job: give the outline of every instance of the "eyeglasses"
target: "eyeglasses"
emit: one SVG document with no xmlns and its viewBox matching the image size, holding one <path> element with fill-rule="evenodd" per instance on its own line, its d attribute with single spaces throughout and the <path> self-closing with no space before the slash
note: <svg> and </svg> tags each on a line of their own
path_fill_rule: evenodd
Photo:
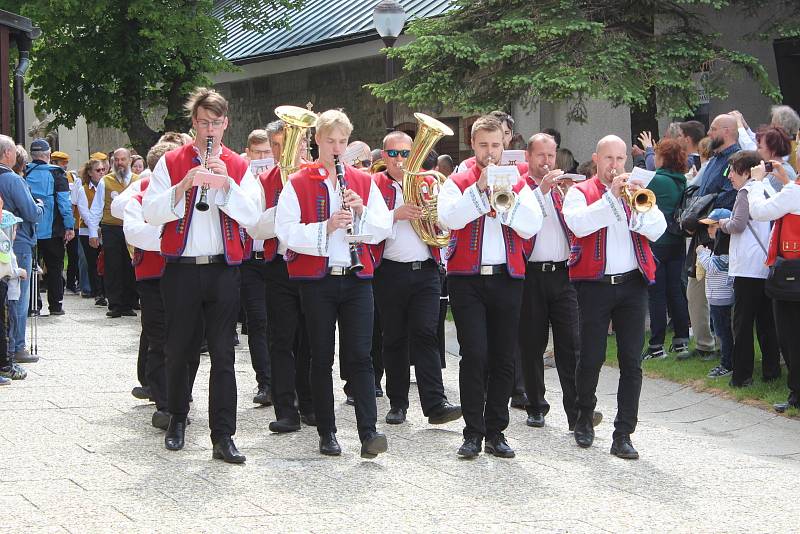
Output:
<svg viewBox="0 0 800 534">
<path fill-rule="evenodd" d="M 208 128 L 212 125 L 215 129 L 221 127 L 224 123 L 224 119 L 221 119 L 210 121 L 202 119 L 197 121 L 197 125 L 202 128 Z"/>
<path fill-rule="evenodd" d="M 392 158 L 397 158 L 395 157 L 401 156 L 404 158 L 408 158 L 410 154 L 411 150 L 399 150 L 389 149 L 391 150 L 386 150 L 387 155 Z"/>
</svg>

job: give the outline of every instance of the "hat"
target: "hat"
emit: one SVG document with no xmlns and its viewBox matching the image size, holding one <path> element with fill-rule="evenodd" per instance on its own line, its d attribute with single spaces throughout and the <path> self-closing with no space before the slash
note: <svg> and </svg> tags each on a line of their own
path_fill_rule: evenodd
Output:
<svg viewBox="0 0 800 534">
<path fill-rule="evenodd" d="M 50 146 L 47 140 L 42 138 L 37 138 L 31 143 L 30 148 L 31 152 L 46 152 L 50 151 Z"/>
<path fill-rule="evenodd" d="M 90 155 L 90 159 L 103 161 L 108 159 L 107 154 L 106 154 L 102 152 L 96 152 Z"/>
<path fill-rule="evenodd" d="M 341 159 L 346 163 L 352 165 L 358 162 L 362 163 L 366 162 L 367 166 L 371 163 L 370 147 L 365 142 L 361 141 L 353 141 L 346 149 Z"/>
<path fill-rule="evenodd" d="M 56 151 L 51 153 L 51 160 L 62 160 L 69 161 L 70 157 L 67 153 L 59 151 Z"/>
<path fill-rule="evenodd" d="M 16 216 L 12 213 L 6 210 L 2 210 L 2 219 L 0 219 L 0 228 L 9 227 L 22 222 L 24 220 Z"/>
<path fill-rule="evenodd" d="M 706 225 L 710 225 L 715 223 L 723 219 L 729 219 L 732 214 L 731 210 L 723 208 L 717 208 L 712 210 L 707 217 L 698 221 L 699 222 Z"/>
</svg>

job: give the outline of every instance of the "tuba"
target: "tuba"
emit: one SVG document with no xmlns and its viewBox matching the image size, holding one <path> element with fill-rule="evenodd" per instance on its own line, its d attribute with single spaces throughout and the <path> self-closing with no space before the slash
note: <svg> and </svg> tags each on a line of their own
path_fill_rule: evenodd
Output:
<svg viewBox="0 0 800 534">
<path fill-rule="evenodd" d="M 283 147 L 279 163 L 281 178 L 283 185 L 286 184 L 290 175 L 298 170 L 299 167 L 295 164 L 298 148 L 308 129 L 314 127 L 317 119 L 317 115 L 307 109 L 299 107 L 286 105 L 275 108 L 275 115 L 285 123 Z"/>
<path fill-rule="evenodd" d="M 410 221 L 417 235 L 428 245 L 441 248 L 447 245 L 449 240 L 449 231 L 439 226 L 437 204 L 439 190 L 446 178 L 443 174 L 433 170 L 429 171 L 419 172 L 423 162 L 439 139 L 445 135 L 453 135 L 453 131 L 446 125 L 439 121 L 421 113 L 414 113 L 415 117 L 418 121 L 418 131 L 411 148 L 411 152 L 403 167 L 404 175 L 402 187 L 404 203 L 416 205 L 421 208 L 423 213 L 420 219 Z"/>
</svg>

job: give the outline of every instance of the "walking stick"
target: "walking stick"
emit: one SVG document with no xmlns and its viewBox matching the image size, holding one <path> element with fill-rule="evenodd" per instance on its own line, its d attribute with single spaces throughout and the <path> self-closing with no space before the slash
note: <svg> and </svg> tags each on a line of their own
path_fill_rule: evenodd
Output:
<svg viewBox="0 0 800 534">
<path fill-rule="evenodd" d="M 31 316 L 30 319 L 31 337 L 29 353 L 33 355 L 38 355 L 38 322 L 39 316 L 38 299 L 39 295 L 38 278 L 40 272 L 37 259 L 37 248 L 35 245 L 32 260 L 32 264 L 29 288 L 29 292 Z"/>
</svg>

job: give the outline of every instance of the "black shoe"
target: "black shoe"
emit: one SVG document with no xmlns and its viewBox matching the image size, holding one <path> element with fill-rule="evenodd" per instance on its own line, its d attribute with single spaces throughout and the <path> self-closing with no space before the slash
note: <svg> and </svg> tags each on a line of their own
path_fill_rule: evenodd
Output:
<svg viewBox="0 0 800 534">
<path fill-rule="evenodd" d="M 501 458 L 513 458 L 515 454 L 514 450 L 509 446 L 503 434 L 502 433 L 486 439 L 484 447 L 485 452 Z"/>
<path fill-rule="evenodd" d="M 460 457 L 467 459 L 475 458 L 480 454 L 482 439 L 480 436 L 470 436 L 465 438 L 463 443 L 457 453 Z"/>
<path fill-rule="evenodd" d="M 201 346 L 200 351 L 199 349 L 200 354 L 209 353 L 209 350 L 208 345 L 205 341 Z"/>
<path fill-rule="evenodd" d="M 360 454 L 361 458 L 370 459 L 376 458 L 378 454 L 386 452 L 388 448 L 387 438 L 384 434 L 377 432 L 370 432 L 362 442 L 362 445 Z"/>
<path fill-rule="evenodd" d="M 307 413 L 301 413 L 300 418 L 301 423 L 306 424 L 304 425 L 310 426 L 317 427 L 317 422 L 315 414 L 312 412 Z"/>
<path fill-rule="evenodd" d="M 171 414 L 165 410 L 157 410 L 152 414 L 151 422 L 152 426 L 158 428 L 162 430 L 167 430 L 171 418 Z"/>
<path fill-rule="evenodd" d="M 579 418 L 574 429 L 574 438 L 577 444 L 582 448 L 587 448 L 591 446 L 593 442 L 595 434 L 594 433 L 594 429 L 592 425 L 592 421 L 587 421 Z"/>
<path fill-rule="evenodd" d="M 104 307 L 108 305 L 107 300 L 106 298 L 102 297 L 97 297 L 95 300 L 95 305 L 98 306 L 102 306 Z"/>
<path fill-rule="evenodd" d="M 118 318 L 122 316 L 122 312 L 118 311 L 108 311 L 107 313 L 106 311 L 106 316 L 110 318 Z"/>
<path fill-rule="evenodd" d="M 62 309 L 58 309 L 54 310 L 50 310 L 49 312 L 50 316 L 60 316 L 65 315 L 65 311 Z"/>
<path fill-rule="evenodd" d="M 532 427 L 540 428 L 545 426 L 545 416 L 541 413 L 532 413 L 534 414 L 529 414 L 526 421 L 526 425 Z"/>
<path fill-rule="evenodd" d="M 131 390 L 131 394 L 136 398 L 142 400 L 152 400 L 150 388 L 145 386 L 136 386 Z"/>
<path fill-rule="evenodd" d="M 510 404 L 511 408 L 521 409 L 525 409 L 529 405 L 529 401 L 526 393 L 517 393 L 512 395 Z"/>
<path fill-rule="evenodd" d="M 273 403 L 270 389 L 267 387 L 259 387 L 257 393 L 253 399 L 253 403 L 260 404 L 263 406 L 271 406 Z"/>
<path fill-rule="evenodd" d="M 787 402 L 782 403 L 777 403 L 773 405 L 776 412 L 781 413 L 785 413 L 788 409 L 793 408 L 800 409 L 800 404 L 794 404 Z"/>
<path fill-rule="evenodd" d="M 173 418 L 171 418 L 165 434 L 165 447 L 169 450 L 181 450 L 184 446 L 185 427 L 186 425 L 184 421 L 177 421 Z"/>
<path fill-rule="evenodd" d="M 136 312 L 131 309 L 127 309 L 129 310 L 123 310 L 120 312 L 119 312 L 122 316 L 131 317 L 135 317 L 137 316 Z"/>
<path fill-rule="evenodd" d="M 598 411 L 594 411 L 593 413 L 592 422 L 592 427 L 596 427 L 601 423 L 603 419 L 603 415 L 602 413 Z M 574 423 L 569 426 L 569 431 L 573 433 L 575 425 Z"/>
<path fill-rule="evenodd" d="M 396 425 L 404 423 L 406 420 L 406 408 L 398 408 L 392 407 L 386 415 L 385 420 L 387 424 Z"/>
<path fill-rule="evenodd" d="M 349 394 L 347 394 L 346 397 L 346 404 L 350 406 L 355 406 L 355 400 L 353 396 Z"/>
<path fill-rule="evenodd" d="M 611 454 L 623 459 L 639 459 L 639 454 L 633 446 L 629 436 L 622 436 L 614 439 L 610 450 Z"/>
<path fill-rule="evenodd" d="M 375 393 L 376 398 L 380 398 L 384 396 L 384 393 L 381 386 L 376 384 Z"/>
<path fill-rule="evenodd" d="M 301 427 L 299 421 L 293 419 L 287 418 L 282 418 L 275 421 L 269 423 L 268 427 L 271 432 L 278 433 L 288 433 L 292 432 L 299 431 Z"/>
<path fill-rule="evenodd" d="M 735 383 L 732 379 L 729 383 L 729 386 L 733 388 L 744 388 L 749 387 L 753 385 L 753 381 L 752 378 L 747 378 L 749 379 L 746 379 L 740 383 Z"/>
<path fill-rule="evenodd" d="M 246 461 L 246 457 L 238 451 L 231 437 L 227 437 L 219 440 L 213 447 L 212 458 L 215 459 L 222 459 L 225 463 L 241 464 Z"/>
<path fill-rule="evenodd" d="M 454 405 L 445 400 L 442 403 L 431 410 L 428 415 L 428 423 L 436 425 L 443 424 L 459 419 L 462 415 L 462 410 L 460 405 Z"/>
<path fill-rule="evenodd" d="M 319 452 L 324 455 L 329 456 L 337 456 L 341 455 L 341 448 L 338 442 L 334 433 L 329 433 L 324 435 L 320 436 L 319 445 Z"/>
</svg>

